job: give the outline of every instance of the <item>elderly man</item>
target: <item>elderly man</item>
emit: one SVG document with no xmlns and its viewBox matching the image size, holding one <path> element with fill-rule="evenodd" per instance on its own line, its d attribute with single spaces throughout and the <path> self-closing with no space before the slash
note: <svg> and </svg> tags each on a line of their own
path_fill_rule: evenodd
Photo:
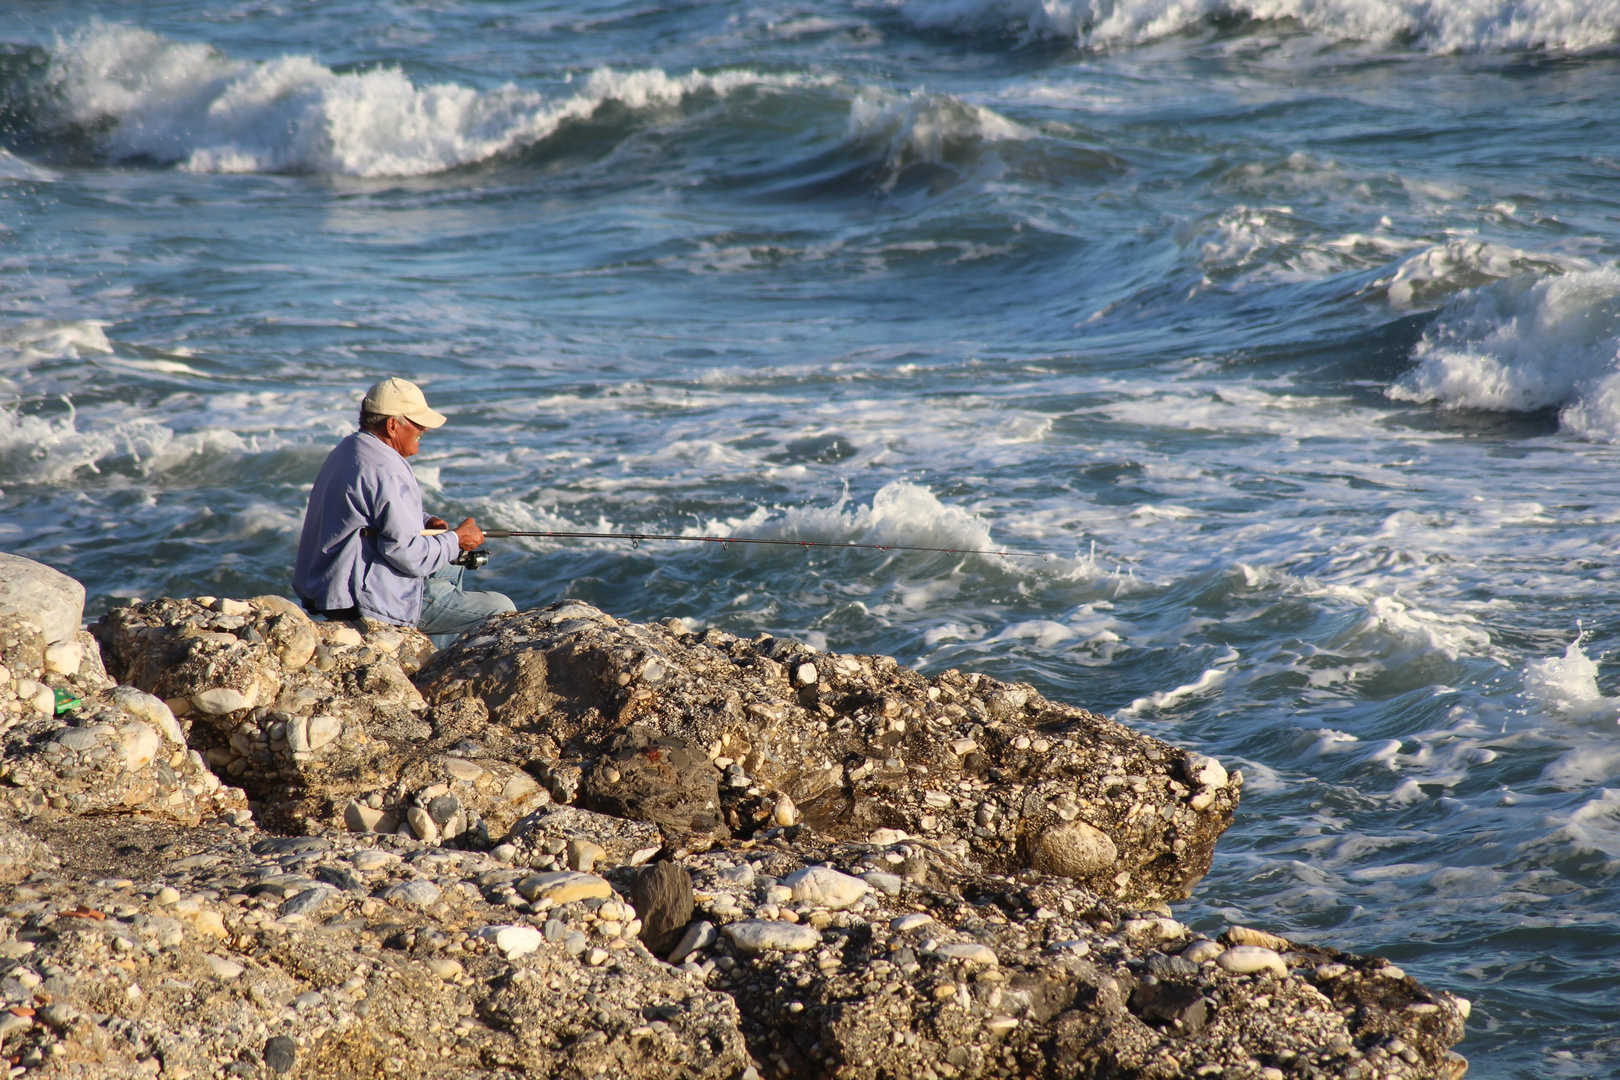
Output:
<svg viewBox="0 0 1620 1080">
<path fill-rule="evenodd" d="M 485 537 L 471 517 L 451 531 L 444 520 L 424 514 L 419 485 L 406 459 L 418 453 L 421 434 L 444 424 L 446 417 L 429 407 L 422 392 L 414 383 L 395 377 L 374 384 L 361 403 L 359 431 L 344 438 L 328 456 L 311 490 L 301 535 L 293 584 L 308 611 L 335 619 L 363 618 L 421 629 L 441 647 L 494 614 L 516 611 L 512 601 L 500 593 L 462 591 L 459 553 L 479 548 Z M 439 535 L 423 536 L 424 529 L 445 529 Z"/>
</svg>

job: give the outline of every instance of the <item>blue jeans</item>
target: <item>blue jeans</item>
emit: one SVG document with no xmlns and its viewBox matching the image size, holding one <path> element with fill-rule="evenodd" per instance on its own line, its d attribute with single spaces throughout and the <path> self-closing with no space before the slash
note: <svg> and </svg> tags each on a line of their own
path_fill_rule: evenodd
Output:
<svg viewBox="0 0 1620 1080">
<path fill-rule="evenodd" d="M 448 565 L 430 576 L 425 583 L 424 603 L 417 627 L 440 649 L 445 648 L 460 635 L 476 627 L 491 616 L 517 611 L 515 605 L 506 595 L 495 592 L 463 592 L 462 581 L 465 567 Z"/>
</svg>

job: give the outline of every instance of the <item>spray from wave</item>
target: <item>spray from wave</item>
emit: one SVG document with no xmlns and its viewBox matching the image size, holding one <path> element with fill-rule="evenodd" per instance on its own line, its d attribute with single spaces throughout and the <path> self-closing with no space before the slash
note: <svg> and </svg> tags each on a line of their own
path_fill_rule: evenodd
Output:
<svg viewBox="0 0 1620 1080">
<path fill-rule="evenodd" d="M 1569 433 L 1598 441 L 1620 443 L 1620 269 L 1612 267 L 1547 276 L 1521 275 L 1462 294 L 1450 303 L 1414 350 L 1415 367 L 1389 387 L 1386 394 L 1394 400 L 1438 403 L 1445 407 L 1508 411 L 1560 410 L 1560 424 Z"/>
<path fill-rule="evenodd" d="M 1553 657 L 1532 661 L 1527 666 L 1523 680 L 1523 692 L 1527 701 L 1548 711 L 1580 719 L 1611 718 L 1620 713 L 1620 699 L 1602 695 L 1597 683 L 1598 665 L 1583 652 L 1582 635 L 1568 645 L 1562 657 Z"/>
<path fill-rule="evenodd" d="M 100 148 L 114 159 L 150 159 L 205 173 L 310 173 L 364 177 L 424 175 L 479 162 L 543 140 L 569 120 L 588 118 L 610 100 L 633 110 L 674 104 L 695 93 L 725 95 L 744 87 L 785 87 L 812 83 L 810 77 L 733 71 L 672 77 L 658 69 L 624 72 L 603 68 L 589 75 L 579 93 L 555 99 L 511 84 L 484 92 L 449 82 L 418 87 L 398 68 L 339 74 L 308 56 L 285 56 L 261 64 L 232 59 L 203 44 L 176 42 L 142 29 L 97 23 L 56 44 L 47 81 L 55 97 L 55 123 L 100 132 Z"/>
<path fill-rule="evenodd" d="M 1074 38 L 1091 46 L 1129 45 L 1171 35 L 1217 19 L 1292 20 L 1314 32 L 1336 40 L 1408 41 L 1432 53 L 1477 52 L 1539 48 L 1580 52 L 1620 41 L 1620 0 L 1597 0 L 1578 4 L 1563 0 L 897 0 L 896 5 L 915 26 L 961 32 L 1010 31 L 1032 37 Z"/>
</svg>

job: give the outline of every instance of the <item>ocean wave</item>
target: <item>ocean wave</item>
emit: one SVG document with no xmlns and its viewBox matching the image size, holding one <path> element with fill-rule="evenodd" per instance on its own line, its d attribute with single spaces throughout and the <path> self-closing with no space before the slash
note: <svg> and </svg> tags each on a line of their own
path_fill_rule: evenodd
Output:
<svg viewBox="0 0 1620 1080">
<path fill-rule="evenodd" d="M 100 150 L 114 159 L 150 159 L 205 173 L 310 173 L 367 177 L 426 175 L 480 162 L 545 139 L 567 121 L 588 118 L 609 101 L 634 110 L 674 104 L 697 92 L 723 96 L 740 89 L 807 85 L 819 81 L 809 76 L 760 74 L 744 70 L 671 76 L 658 69 L 592 72 L 578 93 L 554 98 L 510 84 L 484 92 L 449 82 L 418 86 L 396 67 L 340 74 L 307 56 L 288 55 L 267 62 L 236 61 L 203 44 L 174 41 L 140 28 L 98 22 L 55 44 L 47 78 L 55 97 L 53 123 L 96 131 Z"/>
<path fill-rule="evenodd" d="M 102 355 L 111 354 L 114 350 L 103 329 L 106 324 L 95 320 L 65 320 L 32 319 L 19 322 L 0 330 L 0 370 L 27 368 L 42 360 L 80 360 L 87 354 Z"/>
<path fill-rule="evenodd" d="M 1620 269 L 1610 267 L 1541 276 L 1523 274 L 1461 294 L 1445 307 L 1414 350 L 1415 366 L 1385 390 L 1391 399 L 1497 411 L 1533 411 L 1558 407 L 1562 429 L 1576 436 L 1620 444 Z"/>
<path fill-rule="evenodd" d="M 17 408 L 0 408 L 0 484 L 61 484 L 109 470 L 145 477 L 166 473 L 204 458 L 212 460 L 244 450 L 248 444 L 236 433 L 218 428 L 183 434 L 148 418 L 125 418 L 107 422 L 98 421 L 80 426 L 77 413 L 70 408 L 66 415 L 50 417 L 23 413 Z"/>
<path fill-rule="evenodd" d="M 1217 19 L 1292 20 L 1314 32 L 1336 40 L 1409 41 L 1419 48 L 1436 53 L 1483 52 L 1541 48 L 1580 52 L 1620 41 L 1620 0 L 1596 0 L 1581 5 L 1564 0 L 895 0 L 894 4 L 915 27 L 963 32 L 1008 31 L 1030 37 L 1073 38 L 1090 46 L 1130 45 L 1174 34 Z"/>
<path fill-rule="evenodd" d="M 852 142 L 876 148 L 881 159 L 876 184 L 884 194 L 892 192 L 910 170 L 923 166 L 959 174 L 983 162 L 982 149 L 988 144 L 1032 139 L 1035 133 L 990 109 L 950 96 L 919 91 L 906 96 L 880 91 L 867 91 L 856 96 L 850 107 L 849 130 Z"/>
</svg>

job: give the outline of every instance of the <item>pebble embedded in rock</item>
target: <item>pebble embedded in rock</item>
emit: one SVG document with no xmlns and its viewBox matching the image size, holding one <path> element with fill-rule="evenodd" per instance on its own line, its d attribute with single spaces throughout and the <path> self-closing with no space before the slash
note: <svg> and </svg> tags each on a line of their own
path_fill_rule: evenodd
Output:
<svg viewBox="0 0 1620 1080">
<path fill-rule="evenodd" d="M 1077 880 L 1081 880 L 1110 872 L 1118 861 L 1118 848 L 1109 836 L 1090 824 L 1076 820 L 1048 827 L 1040 834 L 1032 862 L 1036 869 Z"/>
<path fill-rule="evenodd" d="M 257 696 L 256 685 L 246 692 L 226 687 L 213 688 L 192 695 L 190 702 L 198 711 L 211 715 L 223 715 L 250 708 L 256 704 Z"/>
<path fill-rule="evenodd" d="M 783 879 L 783 884 L 792 889 L 795 900 L 815 906 L 836 910 L 847 908 L 860 900 L 869 891 L 866 881 L 842 873 L 825 866 L 811 866 L 794 872 Z"/>
<path fill-rule="evenodd" d="M 580 838 L 575 838 L 568 841 L 566 852 L 567 861 L 570 868 L 581 873 L 591 874 L 597 863 L 607 858 L 607 852 L 602 846 L 592 841 Z"/>
<path fill-rule="evenodd" d="M 948 943 L 937 947 L 936 952 L 943 957 L 989 966 L 998 965 L 998 959 L 994 951 L 987 946 L 976 943 Z"/>
<path fill-rule="evenodd" d="M 894 919 L 891 923 L 891 928 L 895 933 L 904 932 L 936 922 L 932 916 L 924 912 L 914 912 Z"/>
<path fill-rule="evenodd" d="M 158 733 L 145 723 L 137 721 L 123 726 L 120 730 L 120 736 L 125 755 L 125 769 L 133 773 L 151 764 L 163 748 L 162 740 Z"/>
<path fill-rule="evenodd" d="M 1228 929 L 1224 938 L 1233 945 L 1250 945 L 1270 949 L 1279 953 L 1288 951 L 1294 946 L 1286 939 L 1274 934 L 1242 926 L 1233 926 Z"/>
<path fill-rule="evenodd" d="M 266 1041 L 262 1057 L 267 1068 L 278 1075 L 286 1073 L 293 1069 L 297 1059 L 297 1046 L 292 1038 L 282 1035 L 273 1037 Z"/>
<path fill-rule="evenodd" d="M 606 880 L 596 875 L 571 871 L 557 871 L 532 875 L 517 883 L 517 890 L 531 901 L 549 900 L 557 906 L 591 899 L 607 899 L 613 897 L 612 888 Z"/>
<path fill-rule="evenodd" d="M 53 740 L 58 744 L 73 752 L 83 752 L 93 749 L 98 742 L 100 737 L 97 731 L 84 728 L 66 728 Z"/>
<path fill-rule="evenodd" d="M 507 925 L 486 927 L 479 935 L 494 942 L 495 946 L 510 960 L 533 953 L 539 950 L 545 939 L 543 932 L 531 926 Z"/>
<path fill-rule="evenodd" d="M 1218 790 L 1226 786 L 1229 778 L 1226 770 L 1219 761 L 1210 756 L 1190 751 L 1186 756 L 1184 766 L 1185 775 L 1193 786 Z"/>
<path fill-rule="evenodd" d="M 719 933 L 711 922 L 702 921 L 688 927 L 681 939 L 670 953 L 668 959 L 671 964 L 678 964 L 685 960 L 692 952 L 706 948 L 714 943 Z"/>
<path fill-rule="evenodd" d="M 244 966 L 231 960 L 207 954 L 204 958 L 206 964 L 214 976 L 223 981 L 229 981 L 238 978 L 245 970 Z"/>
<path fill-rule="evenodd" d="M 780 793 L 775 801 L 772 813 L 772 818 L 775 825 L 786 828 L 797 824 L 799 819 L 797 808 L 792 799 L 785 793 Z"/>
<path fill-rule="evenodd" d="M 1235 974 L 1252 974 L 1264 971 L 1270 971 L 1279 976 L 1287 976 L 1287 967 L 1282 958 L 1275 950 L 1258 946 L 1239 945 L 1228 949 L 1217 957 L 1216 962 L 1219 967 Z"/>
<path fill-rule="evenodd" d="M 334 890 L 324 887 L 317 887 L 304 890 L 285 900 L 278 908 L 278 916 L 284 918 L 291 916 L 310 916 L 321 908 L 334 893 Z"/>
<path fill-rule="evenodd" d="M 162 733 L 168 741 L 181 746 L 185 746 L 185 736 L 169 706 L 155 695 L 148 694 L 131 687 L 119 686 L 113 692 L 113 700 L 121 709 L 147 722 Z"/>
<path fill-rule="evenodd" d="M 820 933 L 812 927 L 775 921 L 747 920 L 726 925 L 722 930 L 738 949 L 746 953 L 757 953 L 770 951 L 803 952 L 815 947 L 820 941 Z"/>
<path fill-rule="evenodd" d="M 416 906 L 425 906 L 435 903 L 440 899 L 441 891 L 438 886 L 431 882 L 423 880 L 414 880 L 395 883 L 383 889 L 379 895 L 383 899 Z"/>
</svg>

